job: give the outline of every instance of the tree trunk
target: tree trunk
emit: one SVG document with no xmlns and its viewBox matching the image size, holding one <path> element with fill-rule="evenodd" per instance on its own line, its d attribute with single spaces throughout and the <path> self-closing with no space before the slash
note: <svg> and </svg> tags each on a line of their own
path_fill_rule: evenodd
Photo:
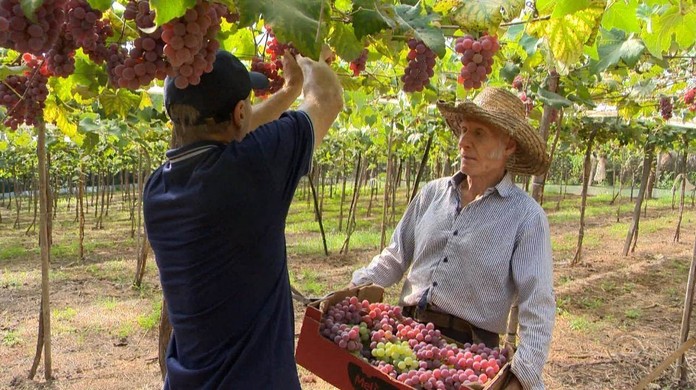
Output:
<svg viewBox="0 0 696 390">
<path fill-rule="evenodd" d="M 158 358 L 162 379 L 164 380 L 167 372 L 166 363 L 166 352 L 173 330 L 169 318 L 166 300 L 163 297 L 162 303 L 160 321 L 159 327 Z"/>
<path fill-rule="evenodd" d="M 556 115 L 556 109 L 545 103 L 544 102 L 542 116 L 539 127 L 539 133 L 545 146 L 548 142 L 549 134 L 553 116 Z M 532 196 L 537 202 L 541 204 L 544 185 L 546 178 L 546 174 L 535 176 L 532 178 L 533 183 Z M 546 77 L 547 85 L 547 90 L 554 93 L 557 92 L 560 76 L 555 69 L 550 69 L 549 73 Z"/>
<path fill-rule="evenodd" d="M 559 142 L 562 123 L 564 113 L 563 109 L 560 109 L 558 115 L 558 119 L 556 123 L 556 130 L 553 141 L 551 150 L 549 154 L 549 164 L 553 164 L 555 152 L 558 142 Z M 537 176 L 534 177 L 535 182 L 535 186 L 533 188 L 533 192 L 541 192 L 538 194 L 539 198 L 535 198 L 541 206 L 543 204 L 545 183 L 548 178 L 549 171 L 544 174 L 542 183 L 537 183 Z M 542 187 L 539 191 L 537 188 L 539 185 Z"/>
<path fill-rule="evenodd" d="M 40 232 L 39 242 L 41 253 L 41 305 L 40 326 L 43 330 L 39 336 L 40 340 L 37 344 L 43 344 L 44 360 L 44 377 L 47 381 L 52 379 L 51 333 L 50 318 L 50 295 L 49 286 L 50 242 L 48 228 L 48 176 L 46 158 L 45 124 L 41 118 L 38 123 L 34 128 L 38 131 L 37 144 L 39 176 L 40 215 Z M 36 369 L 33 366 L 30 372 L 35 373 Z M 38 350 L 38 359 L 40 360 L 40 350 Z M 37 359 L 35 356 L 35 363 Z"/>
<path fill-rule="evenodd" d="M 632 242 L 634 243 L 631 252 L 635 252 L 635 242 L 637 242 L 642 199 L 643 201 L 647 187 L 647 183 L 650 173 L 655 145 L 648 141 L 645 146 L 645 154 L 643 164 L 643 172 L 640 189 L 636 201 L 634 209 L 632 225 L 629 229 L 623 250 L 623 255 L 627 257 Z"/>
<path fill-rule="evenodd" d="M 341 192 L 340 199 L 339 217 L 338 226 L 338 232 L 342 231 L 343 223 L 344 212 L 344 208 L 346 196 L 346 185 L 347 177 L 345 159 L 345 151 L 343 151 L 343 160 L 342 158 L 343 164 L 341 169 L 343 173 L 342 178 Z"/>
<path fill-rule="evenodd" d="M 589 184 L 591 179 L 592 151 L 594 139 L 599 128 L 597 125 L 592 131 L 587 140 L 587 142 L 584 163 L 583 182 L 581 198 L 580 223 L 577 246 L 575 255 L 571 263 L 571 267 L 576 265 L 582 260 L 582 247 L 584 235 L 584 221 L 587 199 L 587 195 Z"/>
<path fill-rule="evenodd" d="M 681 324 L 680 339 L 679 345 L 683 344 L 687 340 L 690 330 L 690 321 L 693 307 L 694 297 L 694 289 L 696 281 L 696 241 L 695 241 L 691 264 L 687 284 L 682 320 Z M 682 354 L 679 359 L 678 368 L 680 385 L 683 387 L 686 386 L 688 369 L 685 359 L 685 355 Z M 685 165 L 683 169 L 687 169 Z"/>
<path fill-rule="evenodd" d="M 380 249 L 385 247 L 386 241 L 386 233 L 387 219 L 389 204 L 389 190 L 391 187 L 392 177 L 392 160 L 393 154 L 392 150 L 393 136 L 393 131 L 395 124 L 393 119 L 392 124 L 388 136 L 388 143 L 386 176 L 383 201 L 383 209 L 381 225 L 381 230 Z"/>
<path fill-rule="evenodd" d="M 359 187 L 361 172 L 361 161 L 362 159 L 360 151 L 358 154 L 358 162 L 356 167 L 355 176 L 354 188 L 353 195 L 347 219 L 346 226 L 346 237 L 339 253 L 342 254 L 348 253 L 349 249 L 349 243 L 351 235 L 352 235 L 355 223 L 355 211 L 357 207 L 357 203 L 359 196 Z"/>
<path fill-rule="evenodd" d="M 314 205 L 315 217 L 318 222 L 322 239 L 325 256 L 329 256 L 325 232 L 324 230 L 322 218 L 322 213 L 320 209 L 318 201 L 315 187 L 312 181 L 311 174 L 307 176 L 309 183 L 310 189 L 312 192 L 312 196 L 314 200 Z"/>
<path fill-rule="evenodd" d="M 409 204 L 417 194 L 419 188 L 419 184 L 426 166 L 428 159 L 429 154 L 432 144 L 434 133 L 431 133 L 426 144 L 425 150 L 424 150 L 420 165 L 418 169 L 409 201 Z"/>
<path fill-rule="evenodd" d="M 85 181 L 84 166 L 80 159 L 77 202 L 76 209 L 78 213 L 79 229 L 79 258 L 81 262 L 85 260 L 84 248 L 85 226 L 85 212 L 84 207 L 85 185 Z"/>
<path fill-rule="evenodd" d="M 685 201 L 686 179 L 686 171 L 689 139 L 684 134 L 682 138 L 684 146 L 684 150 L 681 164 L 682 172 L 685 178 L 682 182 L 681 185 L 680 203 L 679 214 L 677 225 L 673 241 L 678 243 L 680 239 L 680 230 L 683 217 L 684 205 Z"/>
</svg>

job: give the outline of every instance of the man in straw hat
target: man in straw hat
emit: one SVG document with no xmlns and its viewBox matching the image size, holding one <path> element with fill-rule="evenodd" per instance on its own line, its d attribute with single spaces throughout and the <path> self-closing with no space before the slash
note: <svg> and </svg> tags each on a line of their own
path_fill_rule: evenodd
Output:
<svg viewBox="0 0 696 390">
<path fill-rule="evenodd" d="M 519 304 L 520 342 L 512 363 L 512 375 L 506 389 L 543 389 L 542 370 L 548 355 L 555 315 L 555 303 L 552 281 L 552 259 L 548 221 L 542 208 L 512 181 L 511 173 L 544 174 L 549 164 L 544 143 L 526 121 L 523 104 L 515 95 L 503 89 L 487 87 L 473 101 L 457 104 L 439 102 L 438 107 L 445 120 L 458 139 L 461 168 L 454 176 L 439 179 L 426 184 L 410 204 L 394 232 L 390 244 L 365 267 L 354 272 L 351 284 L 375 283 L 387 287 L 398 282 L 406 275 L 400 301 L 405 313 L 423 322 L 431 322 L 446 335 L 461 342 L 483 343 L 490 347 L 499 345 L 499 335 L 505 332 L 509 312 L 514 300 Z"/>
<path fill-rule="evenodd" d="M 314 148 L 320 143 L 342 108 L 342 90 L 337 76 L 325 62 L 286 54 L 284 58 L 285 87 L 265 101 L 252 107 L 250 100 L 251 90 L 268 84 L 262 75 L 248 72 L 245 66 L 229 52 L 219 51 L 211 71 L 202 76 L 199 84 L 179 89 L 171 77 L 165 81 L 165 108 L 183 145 L 167 152 L 167 161 L 151 175 L 144 192 L 144 211 L 146 227 L 160 273 L 160 279 L 173 331 L 166 355 L 167 374 L 163 389 L 301 389 L 294 354 L 294 318 L 287 264 L 284 229 L 287 214 L 300 178 L 308 172 Z M 304 98 L 297 111 L 286 111 L 301 92 Z M 321 57 L 325 59 L 332 53 L 324 49 Z"/>
</svg>

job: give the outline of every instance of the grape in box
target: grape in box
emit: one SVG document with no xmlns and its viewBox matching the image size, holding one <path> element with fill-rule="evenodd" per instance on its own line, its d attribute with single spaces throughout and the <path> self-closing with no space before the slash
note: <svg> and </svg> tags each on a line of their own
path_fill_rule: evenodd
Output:
<svg viewBox="0 0 696 390">
<path fill-rule="evenodd" d="M 320 333 L 340 347 L 368 362 L 384 373 L 397 380 L 416 389 L 458 389 L 463 386 L 481 387 L 495 377 L 509 358 L 508 351 L 482 344 L 471 344 L 457 345 L 441 335 L 432 323 L 423 324 L 403 315 L 400 307 L 381 303 L 371 303 L 353 296 L 348 297 L 328 308 L 322 318 Z"/>
</svg>

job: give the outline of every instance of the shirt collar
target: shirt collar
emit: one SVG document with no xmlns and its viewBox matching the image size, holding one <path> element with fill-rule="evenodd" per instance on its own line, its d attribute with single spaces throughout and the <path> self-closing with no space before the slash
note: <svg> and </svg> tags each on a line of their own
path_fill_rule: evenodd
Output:
<svg viewBox="0 0 696 390">
<path fill-rule="evenodd" d="M 508 171 L 506 173 L 499 183 L 493 187 L 498 193 L 502 197 L 506 197 L 510 195 L 515 185 L 512 180 L 511 175 Z M 458 170 L 451 178 L 448 183 L 449 187 L 457 188 L 466 178 L 466 174 Z"/>
<path fill-rule="evenodd" d="M 169 163 L 173 163 L 185 160 L 196 156 L 223 145 L 224 143 L 216 141 L 198 141 L 183 146 L 179 148 L 171 149 L 165 153 Z"/>
</svg>

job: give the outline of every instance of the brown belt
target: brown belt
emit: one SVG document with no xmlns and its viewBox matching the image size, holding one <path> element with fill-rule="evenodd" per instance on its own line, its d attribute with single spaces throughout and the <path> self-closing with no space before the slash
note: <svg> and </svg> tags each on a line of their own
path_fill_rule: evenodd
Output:
<svg viewBox="0 0 696 390">
<path fill-rule="evenodd" d="M 460 318 L 450 314 L 433 310 L 431 308 L 427 307 L 421 310 L 417 310 L 415 306 L 406 306 L 404 309 L 404 313 L 421 322 L 432 322 L 435 326 L 449 328 L 458 331 L 470 331 L 472 326 L 470 323 Z"/>
</svg>

